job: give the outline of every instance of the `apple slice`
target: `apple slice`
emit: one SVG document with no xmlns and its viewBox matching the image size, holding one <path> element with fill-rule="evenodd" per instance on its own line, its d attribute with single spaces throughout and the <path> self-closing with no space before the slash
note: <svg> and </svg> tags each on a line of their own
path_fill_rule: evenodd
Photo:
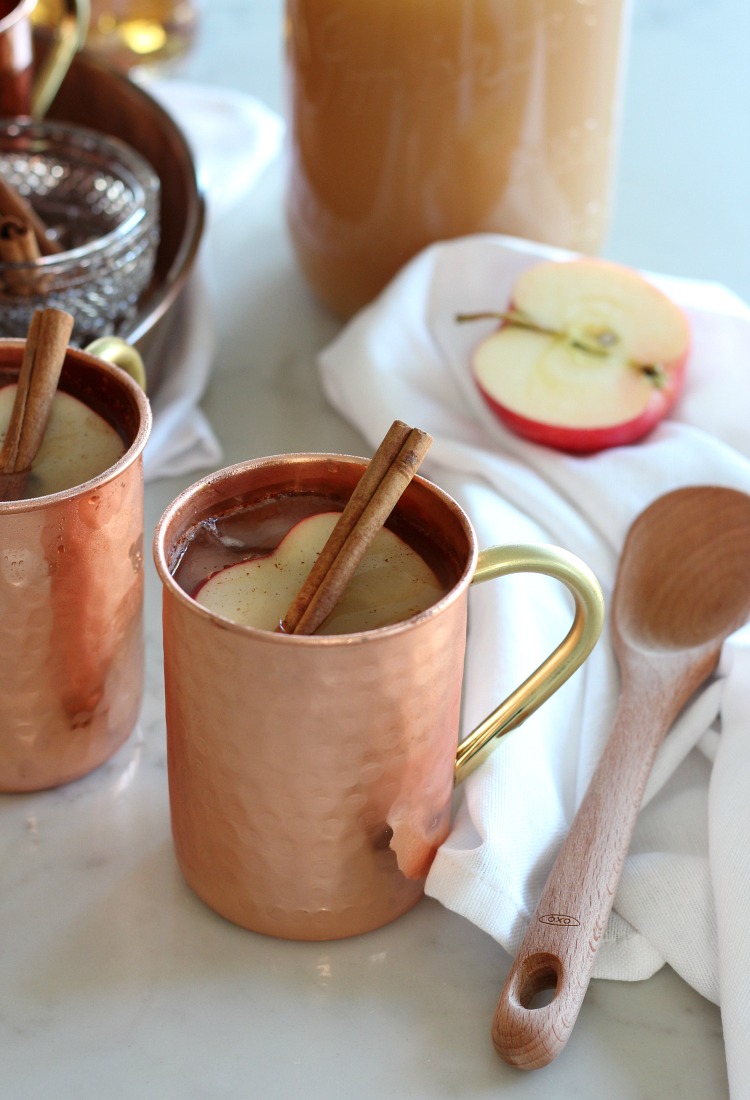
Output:
<svg viewBox="0 0 750 1100">
<path fill-rule="evenodd" d="M 244 625 L 272 631 L 276 630 L 339 518 L 339 513 L 319 513 L 305 518 L 295 524 L 272 553 L 227 566 L 204 581 L 192 595 L 197 602 L 219 615 Z M 396 623 L 421 612 L 441 598 L 445 591 L 433 570 L 421 556 L 391 530 L 384 528 L 378 532 L 338 604 L 317 632 L 322 635 L 358 632 Z"/>
<path fill-rule="evenodd" d="M 54 395 L 50 417 L 41 446 L 33 462 L 30 474 L 24 488 L 24 498 L 36 498 L 80 485 L 108 469 L 124 454 L 125 445 L 115 428 L 78 398 L 59 390 Z M 9 424 L 17 386 L 13 383 L 0 388 L 0 445 L 4 439 Z"/>
<path fill-rule="evenodd" d="M 499 329 L 479 344 L 472 358 L 473 377 L 485 401 L 502 422 L 522 436 L 545 445 L 573 453 L 587 453 L 634 442 L 646 435 L 670 411 L 682 388 L 690 340 L 687 317 L 675 303 L 632 269 L 600 260 L 588 259 L 566 262 L 543 262 L 524 271 L 514 286 L 511 309 L 504 315 Z"/>
</svg>

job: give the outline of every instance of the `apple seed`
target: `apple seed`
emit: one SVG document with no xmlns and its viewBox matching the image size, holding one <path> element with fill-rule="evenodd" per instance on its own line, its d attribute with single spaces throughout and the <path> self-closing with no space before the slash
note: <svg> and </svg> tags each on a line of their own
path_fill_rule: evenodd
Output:
<svg viewBox="0 0 750 1100">
<path fill-rule="evenodd" d="M 667 380 L 667 373 L 661 364 L 636 365 L 641 371 L 653 384 L 656 389 L 662 389 L 666 386 Z"/>
</svg>

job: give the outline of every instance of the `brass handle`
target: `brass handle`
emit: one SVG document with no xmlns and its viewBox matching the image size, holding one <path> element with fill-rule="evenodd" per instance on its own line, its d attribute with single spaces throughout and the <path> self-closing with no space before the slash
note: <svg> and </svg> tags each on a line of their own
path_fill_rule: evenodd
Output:
<svg viewBox="0 0 750 1100">
<path fill-rule="evenodd" d="M 568 633 L 562 641 L 525 681 L 517 688 L 461 742 L 456 757 L 455 782 L 459 783 L 479 765 L 497 745 L 499 738 L 518 726 L 555 692 L 582 664 L 598 640 L 604 620 L 604 600 L 598 581 L 590 569 L 573 554 L 554 546 L 517 544 L 490 548 L 480 552 L 472 584 L 515 573 L 530 572 L 547 575 L 562 582 L 572 593 L 575 603 L 574 620 Z"/>
<path fill-rule="evenodd" d="M 147 381 L 145 367 L 142 358 L 137 350 L 123 339 L 113 336 L 104 336 L 95 340 L 85 348 L 87 353 L 114 364 L 126 372 L 145 391 L 147 387 Z"/>
<path fill-rule="evenodd" d="M 84 45 L 90 22 L 90 0 L 63 0 L 61 17 L 55 31 L 55 40 L 35 80 L 32 95 L 32 117 L 36 120 L 42 119 L 46 114 L 77 52 Z"/>
</svg>

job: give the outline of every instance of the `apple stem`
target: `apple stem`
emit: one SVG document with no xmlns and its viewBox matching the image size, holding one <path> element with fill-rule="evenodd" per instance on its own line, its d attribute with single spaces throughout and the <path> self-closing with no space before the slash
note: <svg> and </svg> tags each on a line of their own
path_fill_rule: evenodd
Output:
<svg viewBox="0 0 750 1100">
<path fill-rule="evenodd" d="M 456 321 L 460 323 L 482 320 L 498 320 L 521 327 L 527 328 L 543 334 L 561 337 L 565 335 L 562 331 L 541 325 L 526 314 L 515 311 L 483 311 L 471 313 L 460 313 L 456 315 Z"/>
<path fill-rule="evenodd" d="M 556 338 L 567 340 L 571 346 L 590 354 L 607 357 L 619 341 L 616 333 L 610 329 L 604 328 L 592 333 L 593 343 L 579 336 L 573 337 L 570 333 L 541 324 L 522 312 L 517 310 L 503 311 L 492 310 L 469 313 L 458 313 L 455 318 L 458 323 L 486 320 L 497 320 Z M 660 364 L 641 364 L 631 361 L 632 366 L 646 375 L 653 383 L 656 388 L 663 388 L 666 381 L 666 373 Z"/>
<path fill-rule="evenodd" d="M 606 356 L 611 348 L 617 343 L 617 335 L 610 330 L 601 330 L 594 335 L 595 342 L 591 343 L 580 337 L 573 337 L 565 331 L 542 325 L 527 315 L 519 311 L 488 311 L 473 313 L 461 313 L 456 315 L 457 322 L 493 319 L 557 338 L 568 340 L 572 346 L 594 355 Z"/>
</svg>

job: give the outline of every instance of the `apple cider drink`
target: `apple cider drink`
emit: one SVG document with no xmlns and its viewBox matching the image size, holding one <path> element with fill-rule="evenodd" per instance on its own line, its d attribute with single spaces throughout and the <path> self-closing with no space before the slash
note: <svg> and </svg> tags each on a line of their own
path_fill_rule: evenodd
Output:
<svg viewBox="0 0 750 1100">
<path fill-rule="evenodd" d="M 339 315 L 349 315 L 369 301 L 408 259 L 433 241 L 479 232 L 502 232 L 588 253 L 600 250 L 608 221 L 619 95 L 622 28 L 628 6 L 621 0 L 302 0 L 287 0 L 290 147 L 291 153 L 287 218 L 301 269 L 319 298 Z"/>
<path fill-rule="evenodd" d="M 194 526 L 183 541 L 171 572 L 180 587 L 205 607 L 236 622 L 261 629 L 276 630 L 337 521 L 343 505 L 338 497 L 316 492 L 278 494 L 204 519 Z M 378 533 L 336 608 L 317 631 L 322 634 L 351 633 L 396 623 L 412 617 L 438 601 L 454 583 L 437 548 L 426 533 L 403 516 L 395 513 L 388 525 Z"/>
<path fill-rule="evenodd" d="M 95 411 L 77 397 L 59 390 L 53 399 L 51 415 L 39 450 L 33 462 L 23 488 L 23 499 L 34 499 L 70 489 L 83 484 L 107 470 L 122 457 L 126 449 L 125 443 L 116 429 Z M 17 388 L 16 375 L 0 369 L 0 448 L 4 440 L 10 420 Z"/>
</svg>

